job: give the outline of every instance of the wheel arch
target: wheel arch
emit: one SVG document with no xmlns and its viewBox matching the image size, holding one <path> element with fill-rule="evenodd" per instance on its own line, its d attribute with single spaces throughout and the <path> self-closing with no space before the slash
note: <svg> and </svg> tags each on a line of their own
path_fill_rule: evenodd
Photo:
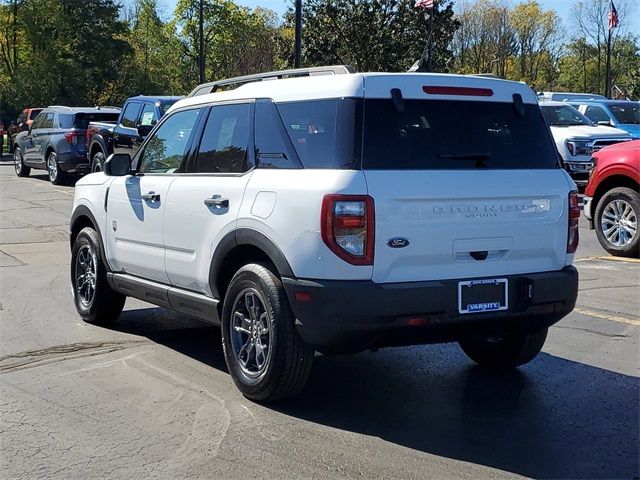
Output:
<svg viewBox="0 0 640 480">
<path fill-rule="evenodd" d="M 598 204 L 604 195 L 613 188 L 622 187 L 629 188 L 637 192 L 640 188 L 640 184 L 635 180 L 627 175 L 620 174 L 616 174 L 608 177 L 600 182 L 594 194 L 592 211 L 594 216 Z"/>
<path fill-rule="evenodd" d="M 209 281 L 213 296 L 222 300 L 232 277 L 241 266 L 253 262 L 269 262 L 274 266 L 279 276 L 294 277 L 292 270 L 286 258 L 277 245 L 265 235 L 259 231 L 248 228 L 241 228 L 227 234 L 219 243 L 213 255 L 209 275 Z"/>
<path fill-rule="evenodd" d="M 92 139 L 89 149 L 90 155 L 90 159 L 92 162 L 94 155 L 99 152 L 97 151 L 101 151 L 107 157 L 107 150 L 105 142 L 101 135 L 95 135 Z"/>
<path fill-rule="evenodd" d="M 94 229 L 97 233 L 99 238 L 101 255 L 104 264 L 110 273 L 111 269 L 107 261 L 102 234 L 97 222 L 95 218 L 88 207 L 84 205 L 79 205 L 74 211 L 71 217 L 70 224 L 70 247 L 72 251 L 74 243 L 78 235 L 83 228 L 90 227 Z"/>
</svg>

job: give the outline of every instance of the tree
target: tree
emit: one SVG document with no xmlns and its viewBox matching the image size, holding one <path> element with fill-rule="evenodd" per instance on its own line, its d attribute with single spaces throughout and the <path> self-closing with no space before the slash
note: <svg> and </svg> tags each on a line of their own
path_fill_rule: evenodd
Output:
<svg viewBox="0 0 640 480">
<path fill-rule="evenodd" d="M 421 57 L 428 35 L 428 25 L 421 10 L 415 9 L 411 0 L 306 0 L 303 5 L 303 38 L 302 61 L 305 66 L 336 64 L 351 64 L 359 71 L 405 71 Z M 438 2 L 434 8 L 433 67 L 435 71 L 449 71 L 453 58 L 449 46 L 459 23 L 453 17 L 452 2 Z M 285 21 L 290 29 L 293 25 L 293 12 L 290 8 Z"/>
</svg>

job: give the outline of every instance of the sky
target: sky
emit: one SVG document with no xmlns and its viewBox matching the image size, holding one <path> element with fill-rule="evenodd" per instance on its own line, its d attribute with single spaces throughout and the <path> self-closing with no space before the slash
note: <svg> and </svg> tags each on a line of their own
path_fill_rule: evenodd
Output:
<svg viewBox="0 0 640 480">
<path fill-rule="evenodd" d="M 572 8 L 578 0 L 538 0 L 545 11 L 553 8 L 562 19 L 563 24 L 569 33 L 573 33 L 574 23 L 572 23 L 571 12 Z M 233 0 L 238 4 L 253 8 L 258 6 L 270 9 L 281 15 L 285 13 L 288 7 L 293 4 L 293 0 Z M 640 35 L 640 0 L 623 0 L 630 4 L 633 13 L 625 19 L 626 27 L 629 32 Z M 164 8 L 163 14 L 168 17 L 175 7 L 177 0 L 159 0 L 159 4 Z M 512 4 L 520 3 L 517 0 L 511 0 Z M 615 4 L 621 0 L 613 0 Z M 454 8 L 456 3 L 454 0 Z"/>
</svg>

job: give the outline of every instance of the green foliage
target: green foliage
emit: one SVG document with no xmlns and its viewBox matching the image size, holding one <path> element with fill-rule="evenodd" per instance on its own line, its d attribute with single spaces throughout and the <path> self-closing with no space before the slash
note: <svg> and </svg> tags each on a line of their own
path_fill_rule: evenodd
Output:
<svg viewBox="0 0 640 480">
<path fill-rule="evenodd" d="M 303 39 L 302 59 L 304 65 L 352 64 L 358 71 L 405 71 L 421 57 L 427 41 L 428 23 L 421 9 L 414 8 L 414 0 L 304 0 L 303 5 Z M 453 17 L 452 1 L 441 1 L 436 3 L 434 21 L 433 70 L 438 71 L 447 71 L 452 63 L 452 56 L 449 46 L 453 35 L 459 24 Z M 287 26 L 292 30 L 294 23 L 294 13 L 290 10 L 286 17 Z"/>
</svg>

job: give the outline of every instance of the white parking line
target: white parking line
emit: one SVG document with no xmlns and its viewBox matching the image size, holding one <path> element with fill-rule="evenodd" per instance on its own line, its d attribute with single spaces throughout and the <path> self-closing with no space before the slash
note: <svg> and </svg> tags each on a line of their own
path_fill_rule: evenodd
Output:
<svg viewBox="0 0 640 480">
<path fill-rule="evenodd" d="M 636 326 L 640 326 L 640 320 L 626 317 L 618 315 L 613 315 L 583 307 L 575 307 L 574 312 L 593 317 L 617 322 L 631 325 Z"/>
</svg>

